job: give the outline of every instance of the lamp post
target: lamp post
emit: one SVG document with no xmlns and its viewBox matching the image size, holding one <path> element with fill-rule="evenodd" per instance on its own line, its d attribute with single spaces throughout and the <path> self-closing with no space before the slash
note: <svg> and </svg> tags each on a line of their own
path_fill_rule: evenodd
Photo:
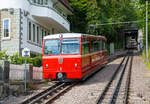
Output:
<svg viewBox="0 0 150 104">
<path fill-rule="evenodd" d="M 146 60 L 148 60 L 148 1 L 146 1 Z"/>
</svg>

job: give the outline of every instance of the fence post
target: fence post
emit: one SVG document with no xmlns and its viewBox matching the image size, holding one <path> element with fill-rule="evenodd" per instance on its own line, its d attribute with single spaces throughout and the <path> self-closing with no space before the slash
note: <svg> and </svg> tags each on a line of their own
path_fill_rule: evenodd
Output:
<svg viewBox="0 0 150 104">
<path fill-rule="evenodd" d="M 43 76 L 43 67 L 41 67 L 42 69 L 42 81 L 44 79 Z"/>
<path fill-rule="evenodd" d="M 0 78 L 2 82 L 1 87 L 0 85 L 0 89 L 1 91 L 3 96 L 7 96 L 9 93 L 9 75 L 10 69 L 10 65 L 9 61 L 1 60 L 0 61 L 0 68 L 1 78 Z"/>
</svg>

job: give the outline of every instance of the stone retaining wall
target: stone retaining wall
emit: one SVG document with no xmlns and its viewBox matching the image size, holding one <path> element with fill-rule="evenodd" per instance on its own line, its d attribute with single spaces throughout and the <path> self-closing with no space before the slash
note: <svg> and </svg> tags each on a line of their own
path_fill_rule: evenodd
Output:
<svg viewBox="0 0 150 104">
<path fill-rule="evenodd" d="M 7 50 L 7 53 L 8 55 L 12 55 L 18 52 L 19 53 L 20 48 L 19 44 L 20 40 L 20 34 L 21 36 L 20 31 L 20 9 L 16 9 L 8 8 L 9 9 L 4 9 L 0 10 L 0 37 L 1 43 L 0 41 L 1 45 L 0 43 L 1 47 L 0 45 L 1 50 Z M 10 38 L 6 39 L 4 39 L 3 28 L 4 27 L 3 24 L 4 19 L 9 19 L 10 23 Z"/>
</svg>

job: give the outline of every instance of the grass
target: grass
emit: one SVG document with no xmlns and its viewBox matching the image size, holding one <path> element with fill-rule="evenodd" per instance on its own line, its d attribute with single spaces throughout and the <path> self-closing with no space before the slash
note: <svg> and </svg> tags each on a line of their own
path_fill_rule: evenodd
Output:
<svg viewBox="0 0 150 104">
<path fill-rule="evenodd" d="M 149 62 L 150 58 L 150 54 L 149 54 L 148 58 L 148 62 L 146 59 L 146 55 L 145 51 L 143 51 L 142 56 L 142 57 L 145 61 L 145 63 L 149 70 L 150 72 L 150 60 Z M 150 49 L 149 51 L 148 49 L 148 53 L 150 53 Z"/>
<path fill-rule="evenodd" d="M 10 80 L 10 82 L 20 82 L 24 80 L 22 80 Z"/>
<path fill-rule="evenodd" d="M 146 61 L 145 62 L 145 63 L 149 70 L 150 72 L 150 62 Z"/>
</svg>

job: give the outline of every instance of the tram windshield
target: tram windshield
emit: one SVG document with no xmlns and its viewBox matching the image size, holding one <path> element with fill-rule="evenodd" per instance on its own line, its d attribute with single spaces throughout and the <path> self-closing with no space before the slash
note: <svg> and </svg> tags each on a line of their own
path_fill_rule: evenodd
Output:
<svg viewBox="0 0 150 104">
<path fill-rule="evenodd" d="M 79 54 L 80 50 L 80 46 L 79 39 L 63 39 L 62 42 L 62 54 Z"/>
<path fill-rule="evenodd" d="M 44 46 L 44 54 L 47 55 L 59 55 L 60 53 L 60 40 L 46 40 Z"/>
<path fill-rule="evenodd" d="M 44 55 L 59 55 L 60 53 L 63 54 L 79 54 L 80 50 L 80 43 L 79 39 L 63 39 L 61 42 L 58 38 L 57 40 L 46 40 L 44 44 Z"/>
</svg>

